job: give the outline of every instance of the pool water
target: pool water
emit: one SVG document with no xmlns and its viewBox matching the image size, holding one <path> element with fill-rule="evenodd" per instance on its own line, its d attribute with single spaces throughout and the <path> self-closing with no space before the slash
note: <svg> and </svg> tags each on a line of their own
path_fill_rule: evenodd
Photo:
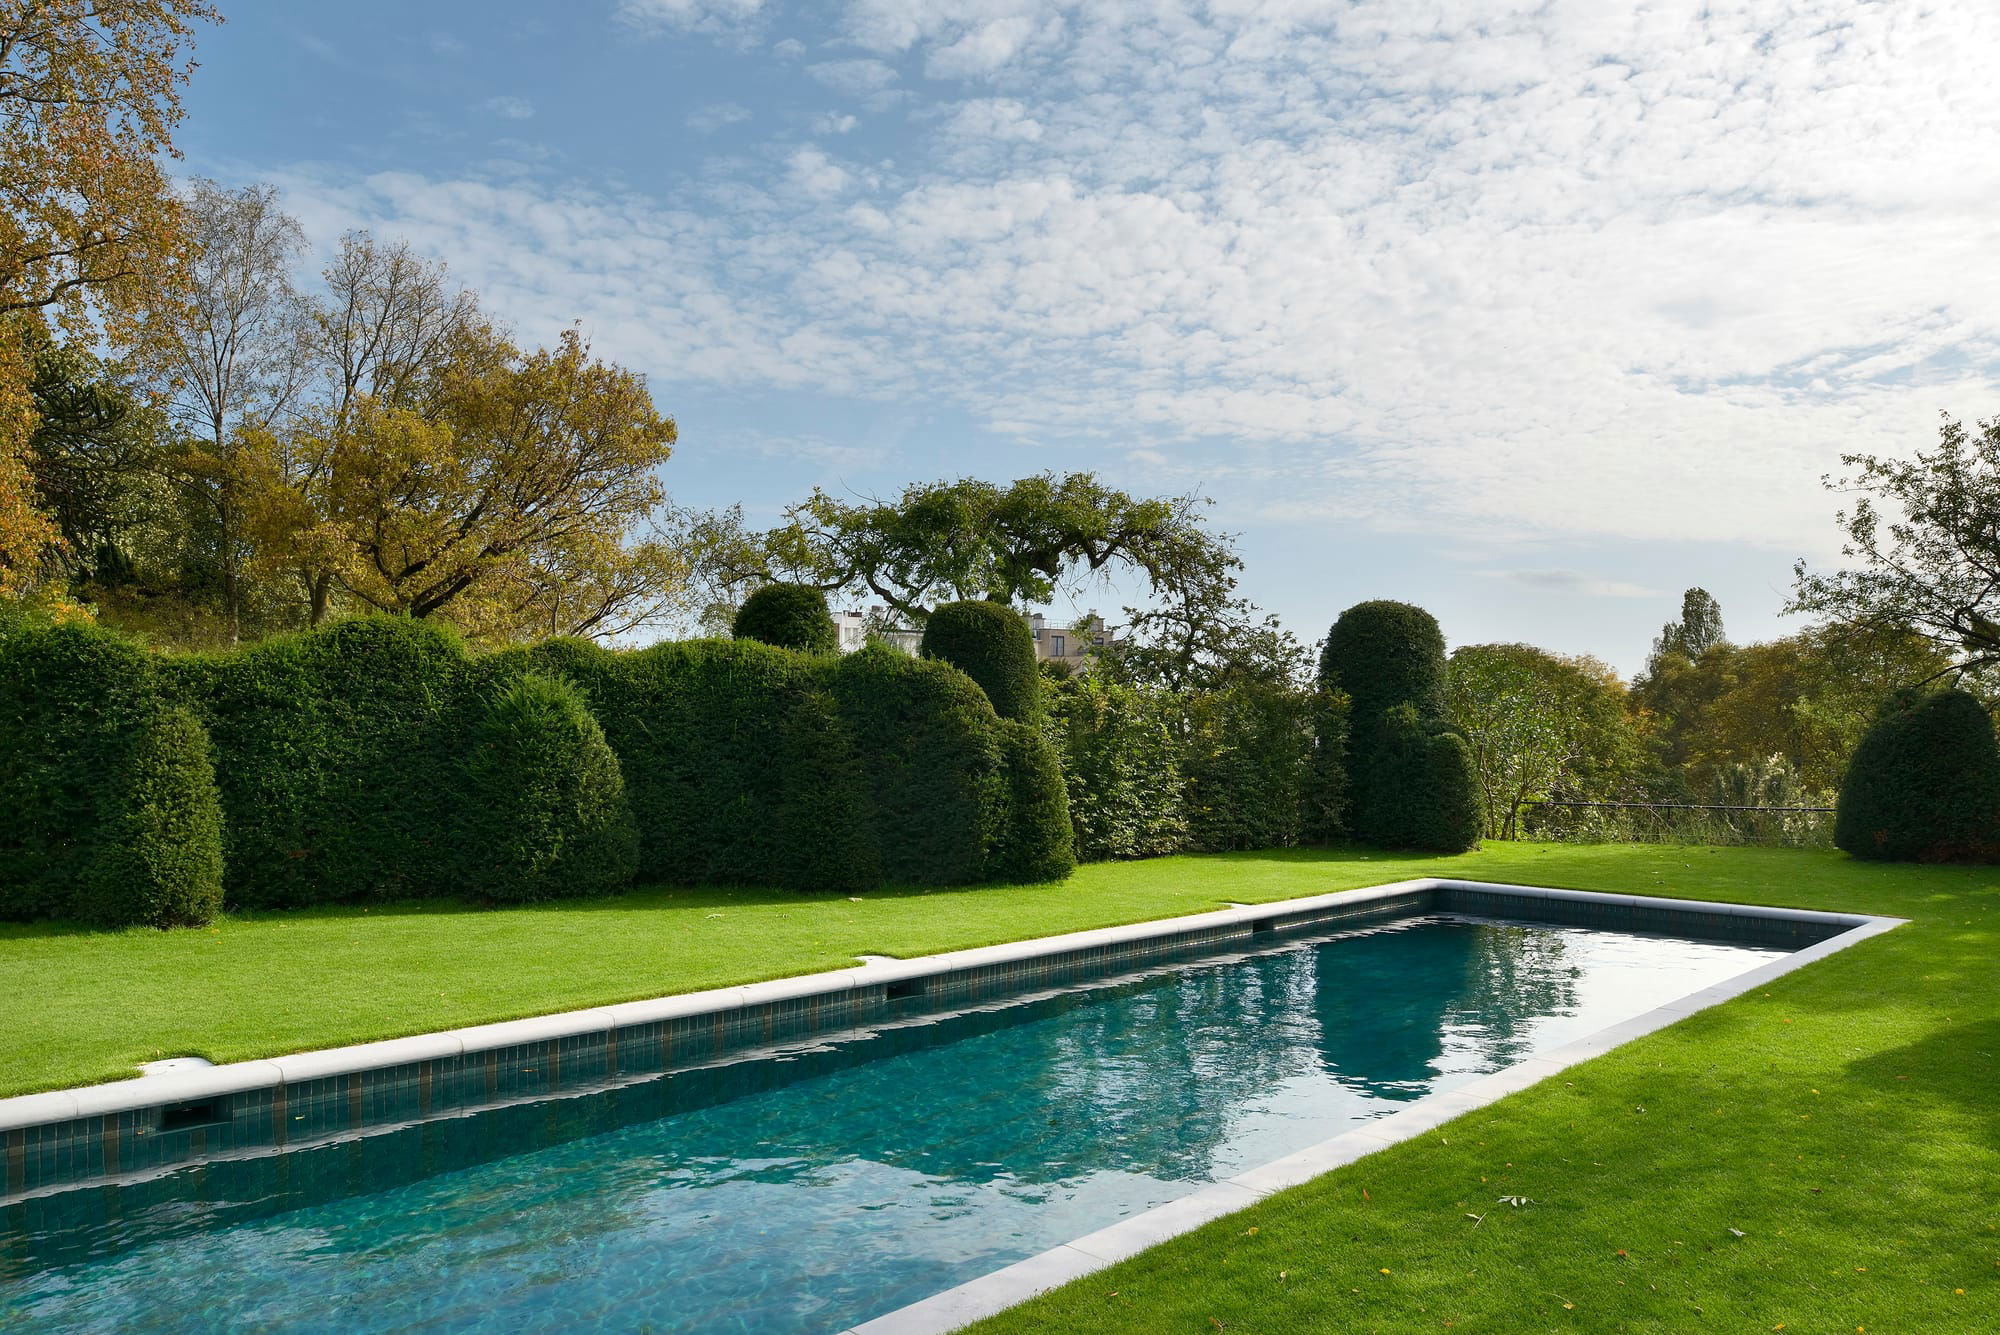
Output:
<svg viewBox="0 0 2000 1335">
<path fill-rule="evenodd" d="M 836 1332 L 1650 1009 L 1786 952 L 1780 949 L 1600 930 L 1434 916 L 1281 944 L 1257 956 L 1179 963 L 1136 978 L 943 1017 L 919 1015 L 784 1055 L 653 1077 L 631 1086 L 280 1155 L 190 1167 L 153 1182 L 79 1192 L 0 1216 L 0 1329 L 146 1331 L 559 1331 Z"/>
</svg>

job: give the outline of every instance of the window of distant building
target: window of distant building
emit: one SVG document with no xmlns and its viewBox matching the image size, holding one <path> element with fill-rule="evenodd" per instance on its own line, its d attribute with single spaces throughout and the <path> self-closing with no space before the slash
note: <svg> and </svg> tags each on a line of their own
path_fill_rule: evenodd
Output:
<svg viewBox="0 0 2000 1335">
<path fill-rule="evenodd" d="M 1055 635 L 1052 639 L 1052 652 L 1054 656 L 1064 656 L 1066 652 L 1065 636 Z"/>
</svg>

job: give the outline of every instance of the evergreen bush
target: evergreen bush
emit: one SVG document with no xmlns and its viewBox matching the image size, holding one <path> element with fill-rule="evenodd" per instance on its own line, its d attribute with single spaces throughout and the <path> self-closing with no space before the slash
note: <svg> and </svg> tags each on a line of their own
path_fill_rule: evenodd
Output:
<svg viewBox="0 0 2000 1335">
<path fill-rule="evenodd" d="M 1464 740 L 1445 725 L 1447 669 L 1443 637 L 1435 619 L 1421 609 L 1398 601 L 1377 600 L 1352 606 L 1334 623 L 1322 652 L 1318 688 L 1331 701 L 1336 693 L 1346 696 L 1346 709 L 1322 707 L 1311 767 L 1310 799 L 1316 824 L 1330 834 L 1339 827 L 1343 793 L 1352 813 L 1346 822 L 1353 837 L 1379 846 L 1457 852 L 1477 846 L 1479 833 L 1477 776 Z M 1344 764 L 1334 767 L 1331 757 L 1344 746 Z M 1469 829 L 1464 822 L 1467 810 L 1474 814 Z"/>
<path fill-rule="evenodd" d="M 1031 633 L 1021 616 L 1004 603 L 973 600 L 944 604 L 933 611 L 926 622 L 919 649 L 920 657 L 942 660 L 958 668 L 981 687 L 998 716 L 1038 726 L 1045 708 Z"/>
<path fill-rule="evenodd" d="M 273 638 L 245 649 L 162 659 L 162 669 L 176 694 L 203 720 L 211 737 L 224 816 L 225 888 L 231 906 L 273 908 L 342 901 L 454 894 L 468 876 L 456 838 L 463 803 L 466 743 L 481 714 L 480 672 L 453 634 L 431 622 L 378 616 L 350 619 L 317 631 Z"/>
<path fill-rule="evenodd" d="M 608 893 L 628 885 L 637 866 L 636 830 L 617 759 L 577 690 L 561 679 L 529 671 L 494 689 L 476 733 L 467 765 L 463 859 L 467 874 L 463 889 L 496 902 L 524 902 Z"/>
<path fill-rule="evenodd" d="M 1035 729 L 1013 720 L 1000 720 L 999 735 L 1007 808 L 999 837 L 989 855 L 986 878 L 1007 883 L 1037 883 L 1062 879 L 1070 875 L 1076 864 L 1075 839 L 1069 811 L 1063 771 L 1055 751 Z"/>
<path fill-rule="evenodd" d="M 1061 758 L 1078 859 L 1085 861 L 1159 856 L 1184 850 L 1187 833 L 1176 698 L 1163 691 L 1105 682 L 1087 674 L 1063 681 L 1050 691 L 1046 733 Z"/>
<path fill-rule="evenodd" d="M 1456 854 L 1477 847 L 1484 824 L 1471 750 L 1462 736 L 1435 719 L 1425 719 L 1411 703 L 1388 708 L 1373 727 L 1367 785 L 1357 785 L 1354 825 L 1360 837 L 1374 846 Z"/>
<path fill-rule="evenodd" d="M 2000 749 L 1991 719 L 1976 699 L 1961 689 L 1927 692 L 1903 691 L 1888 698 L 1854 752 L 1839 792 L 1835 820 L 1835 844 L 1856 858 L 1891 861 L 1988 861 L 2000 856 Z"/>
<path fill-rule="evenodd" d="M 1277 687 L 1246 682 L 1221 691 L 1188 695 L 1181 766 L 1186 779 L 1187 845 L 1193 851 L 1226 851 L 1289 846 L 1300 842 L 1313 741 L 1309 695 Z"/>
<path fill-rule="evenodd" d="M 732 631 L 735 638 L 754 640 L 777 647 L 811 653 L 828 654 L 838 651 L 838 637 L 823 590 L 807 585 L 780 582 L 764 585 L 750 594 L 735 615 Z"/>
<path fill-rule="evenodd" d="M 219 908 L 221 842 L 216 818 L 214 769 L 198 722 L 168 706 L 153 660 L 132 642 L 89 624 L 20 623 L 0 637 L 0 919 L 76 919 L 102 926 L 203 922 Z"/>
<path fill-rule="evenodd" d="M 1341 691 L 1348 697 L 1354 719 L 1374 720 L 1391 707 L 1410 702 L 1425 719 L 1445 716 L 1447 672 L 1444 641 L 1438 622 L 1425 610 L 1396 600 L 1374 600 L 1352 606 L 1335 621 L 1322 649 L 1318 684 L 1324 689 Z"/>
<path fill-rule="evenodd" d="M 212 921 L 223 909 L 222 814 L 208 738 L 199 721 L 186 708 L 161 706 L 140 724 L 112 782 L 89 868 L 76 892 L 76 917 L 106 927 L 142 924 L 160 928 L 199 925 Z"/>
</svg>

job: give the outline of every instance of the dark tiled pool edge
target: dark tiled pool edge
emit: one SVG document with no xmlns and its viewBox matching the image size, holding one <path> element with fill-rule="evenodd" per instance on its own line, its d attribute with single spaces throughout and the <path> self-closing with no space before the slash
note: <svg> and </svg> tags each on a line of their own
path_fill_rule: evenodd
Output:
<svg viewBox="0 0 2000 1335">
<path fill-rule="evenodd" d="M 1740 923 L 1768 941 L 1772 932 L 1796 931 L 1805 945 L 1791 953 L 1452 1091 L 1418 1100 L 1401 1111 L 1207 1187 L 850 1329 L 842 1335 L 943 1335 L 1254 1204 L 1268 1195 L 1297 1185 L 1437 1127 L 1629 1042 L 1905 923 L 1904 919 L 1633 896 L 1454 880 L 1411 882 L 1430 891 L 1432 909 L 1635 930 L 1693 930 L 1705 935 L 1726 935 L 1729 924 Z M 1312 900 L 1255 907 L 1285 911 Z"/>
<path fill-rule="evenodd" d="M 905 960 L 871 959 L 856 968 L 411 1037 L 0 1100 L 0 1139 L 5 1155 L 0 1204 L 94 1184 L 142 1180 L 191 1162 L 280 1152 L 534 1100 L 582 1094 L 882 1022 L 920 998 L 925 1009 L 961 1007 L 1046 988 L 1092 981 L 1147 966 L 1249 947 L 1283 934 L 1445 910 L 1633 929 L 1814 941 L 1872 920 L 1857 917 L 1426 879 Z"/>
</svg>

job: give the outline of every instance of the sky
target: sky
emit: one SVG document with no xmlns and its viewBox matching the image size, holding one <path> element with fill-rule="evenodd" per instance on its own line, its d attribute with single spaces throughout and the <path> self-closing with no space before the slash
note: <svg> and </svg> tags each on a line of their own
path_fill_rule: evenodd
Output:
<svg viewBox="0 0 2000 1335">
<path fill-rule="evenodd" d="M 1839 563 L 1838 497 L 1820 485 L 1847 453 L 1908 454 L 1935 442 L 1940 410 L 1967 421 L 2000 413 L 2000 13 L 1990 0 L 638 0 L 223 3 L 226 24 L 199 32 L 180 168 L 229 183 L 274 182 L 322 254 L 349 227 L 400 238 L 438 259 L 532 344 L 578 321 L 598 353 L 643 372 L 681 437 L 662 479 L 681 505 L 740 504 L 759 528 L 818 486 L 848 497 L 891 495 L 911 481 L 1087 469 L 1136 493 L 1200 493 L 1246 559 L 1241 589 L 1310 643 L 1352 602 L 1391 596 L 1431 609 L 1452 644 L 1519 640 L 1636 670 L 1688 585 L 1707 587 L 1739 643 L 1784 634 L 1793 562 Z M 1112 587 L 1051 609 L 1115 611 L 1136 592 Z"/>
</svg>

